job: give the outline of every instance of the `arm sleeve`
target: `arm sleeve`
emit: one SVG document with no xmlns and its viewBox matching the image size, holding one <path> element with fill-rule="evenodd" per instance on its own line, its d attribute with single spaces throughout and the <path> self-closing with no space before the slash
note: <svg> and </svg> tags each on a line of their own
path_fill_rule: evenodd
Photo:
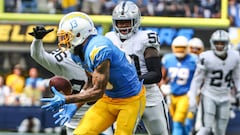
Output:
<svg viewBox="0 0 240 135">
<path fill-rule="evenodd" d="M 150 58 L 146 58 L 145 60 L 148 71 L 146 74 L 139 76 L 140 81 L 141 80 L 144 79 L 144 83 L 143 81 L 144 84 L 149 84 L 158 83 L 161 79 L 162 76 L 161 71 L 161 66 L 160 61 L 161 63 L 160 57 L 148 57 Z"/>
<path fill-rule="evenodd" d="M 197 64 L 197 67 L 194 74 L 193 78 L 191 82 L 190 89 L 188 92 L 188 95 L 190 99 L 190 102 L 194 100 L 194 101 L 196 100 L 197 92 L 201 87 L 204 80 L 206 69 L 204 65 L 205 63 L 204 64 L 204 59 L 200 59 Z"/>
<path fill-rule="evenodd" d="M 35 38 L 32 42 L 32 43 L 30 47 L 30 53 L 32 58 L 41 65 L 45 68 L 51 72 L 55 74 L 59 73 L 61 70 L 58 65 L 58 61 L 55 59 L 54 55 L 51 54 L 45 51 L 45 49 L 44 49 L 42 40 L 36 39 Z"/>
</svg>

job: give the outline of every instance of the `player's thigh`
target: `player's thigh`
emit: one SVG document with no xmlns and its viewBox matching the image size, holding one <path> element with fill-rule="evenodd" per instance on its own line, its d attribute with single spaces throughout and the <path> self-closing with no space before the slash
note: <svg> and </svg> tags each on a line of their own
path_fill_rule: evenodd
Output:
<svg viewBox="0 0 240 135">
<path fill-rule="evenodd" d="M 174 115 L 176 107 L 176 104 L 178 100 L 179 99 L 175 96 L 171 95 L 170 98 L 169 111 L 169 112 L 172 118 Z"/>
<path fill-rule="evenodd" d="M 118 106 L 119 110 L 120 110 L 117 118 L 116 123 L 115 135 L 129 135 L 134 134 L 134 130 L 144 111 L 145 110 L 146 98 L 145 96 L 141 96 L 140 99 L 139 99 L 127 104 L 121 105 Z"/>
<path fill-rule="evenodd" d="M 206 96 L 203 95 L 202 98 L 202 102 L 201 100 L 202 104 L 202 109 L 204 110 L 202 110 L 204 114 L 207 113 L 213 113 L 211 114 L 216 115 L 216 106 L 217 106 L 216 102 L 212 99 L 210 97 Z"/>
<path fill-rule="evenodd" d="M 231 103 L 228 101 L 220 103 L 216 109 L 218 110 L 215 112 L 218 112 L 217 115 L 218 118 L 225 119 L 229 119 L 230 113 Z"/>
<path fill-rule="evenodd" d="M 165 103 L 161 102 L 159 102 L 159 104 L 155 106 L 147 107 L 145 109 L 144 113 L 142 117 L 142 119 L 144 123 L 144 125 L 149 133 L 150 134 L 154 135 L 155 134 L 168 135 L 169 131 L 169 128 L 168 111 L 166 110 Z"/>
<path fill-rule="evenodd" d="M 188 104 L 189 100 L 187 96 L 188 95 L 181 95 L 183 96 L 179 96 L 177 99 L 176 107 L 175 112 L 173 117 L 173 121 L 178 122 L 184 123 L 185 119 L 187 116 L 189 104 L 189 102 Z"/>
<path fill-rule="evenodd" d="M 214 124 L 216 112 L 216 102 L 210 98 L 206 96 L 203 95 L 202 98 L 202 113 L 203 111 L 202 116 L 202 121 L 203 119 L 202 123 L 204 127 L 212 127 L 213 123 Z"/>
<path fill-rule="evenodd" d="M 74 134 L 77 135 L 94 135 L 98 134 L 102 132 L 109 127 L 110 127 L 115 120 L 117 118 L 108 111 L 109 110 L 109 106 L 107 103 L 103 102 L 100 100 L 98 100 L 94 105 L 90 107 L 88 111 L 87 111 L 77 127 L 74 131 Z"/>
</svg>

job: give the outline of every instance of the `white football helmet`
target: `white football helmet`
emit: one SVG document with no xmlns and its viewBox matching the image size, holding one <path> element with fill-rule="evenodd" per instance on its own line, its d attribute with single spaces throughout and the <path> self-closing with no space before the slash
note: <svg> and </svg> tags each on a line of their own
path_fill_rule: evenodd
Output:
<svg viewBox="0 0 240 135">
<path fill-rule="evenodd" d="M 202 52 L 204 51 L 204 45 L 201 39 L 196 37 L 195 37 L 191 39 L 190 39 L 188 43 L 189 48 L 189 52 L 194 54 L 198 55 Z"/>
<path fill-rule="evenodd" d="M 114 9 L 112 15 L 113 25 L 115 32 L 119 35 L 121 39 L 127 39 L 134 33 L 138 31 L 140 24 L 141 13 L 137 5 L 134 3 L 130 1 L 121 1 Z M 124 21 L 122 20 L 126 21 L 130 21 L 131 22 L 131 26 L 129 27 L 123 27 L 119 28 L 117 25 L 118 20 L 119 21 Z M 120 31 L 125 31 L 124 33 Z"/>
<path fill-rule="evenodd" d="M 182 36 L 177 36 L 173 41 L 171 47 L 172 45 L 172 51 L 175 55 L 177 58 L 184 58 L 188 53 L 188 41 L 186 37 Z"/>
<path fill-rule="evenodd" d="M 59 42 L 58 44 L 59 48 L 63 50 L 70 49 L 71 53 L 73 53 L 75 47 L 79 46 L 80 45 L 91 35 L 96 35 L 97 33 L 96 29 L 94 26 L 93 22 L 90 17 L 86 14 L 81 12 L 72 12 L 67 14 L 60 20 L 59 27 L 57 34 Z M 62 46 L 66 46 L 66 48 L 64 47 Z"/>
<path fill-rule="evenodd" d="M 227 32 L 223 30 L 218 30 L 216 31 L 212 34 L 212 35 L 210 39 L 211 48 L 214 52 L 216 55 L 221 56 L 225 55 L 228 49 L 228 48 L 230 41 L 229 36 Z"/>
</svg>

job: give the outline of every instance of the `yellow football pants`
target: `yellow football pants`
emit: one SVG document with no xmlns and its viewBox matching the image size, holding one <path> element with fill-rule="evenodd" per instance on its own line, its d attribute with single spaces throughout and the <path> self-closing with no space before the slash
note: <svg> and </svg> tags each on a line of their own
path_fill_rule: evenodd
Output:
<svg viewBox="0 0 240 135">
<path fill-rule="evenodd" d="M 142 115 L 144 111 L 146 102 L 146 98 L 145 94 L 146 90 L 144 86 L 143 87 L 141 91 L 138 95 L 128 98 L 112 98 L 108 97 L 105 95 L 100 99 L 87 111 L 77 127 L 74 131 L 74 135 L 97 135 L 99 134 L 109 127 L 116 121 L 116 127 L 114 135 L 131 135 L 134 133 L 134 129 L 137 123 L 137 121 Z"/>
</svg>

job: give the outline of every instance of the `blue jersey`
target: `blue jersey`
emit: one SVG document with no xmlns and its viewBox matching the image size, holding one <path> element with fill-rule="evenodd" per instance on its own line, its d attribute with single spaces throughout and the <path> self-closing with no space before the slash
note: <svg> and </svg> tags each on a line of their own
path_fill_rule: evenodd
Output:
<svg viewBox="0 0 240 135">
<path fill-rule="evenodd" d="M 128 61 L 124 53 L 125 52 L 120 51 L 109 39 L 103 36 L 99 35 L 95 36 L 92 36 L 88 43 L 84 46 L 83 50 L 84 52 L 84 61 L 81 60 L 79 56 L 73 55 L 72 57 L 75 62 L 81 64 L 84 69 L 88 72 L 92 73 L 97 66 L 103 62 L 103 61 L 108 60 L 110 61 L 110 75 L 109 82 L 107 88 L 105 92 L 106 95 L 112 98 L 125 98 L 137 95 L 140 91 L 142 87 L 142 83 L 139 80 L 134 66 L 128 62 Z"/>
<path fill-rule="evenodd" d="M 189 91 L 191 82 L 196 68 L 197 55 L 187 54 L 186 57 L 181 61 L 179 61 L 174 54 L 167 54 L 163 57 L 162 61 L 162 65 L 167 69 L 167 76 L 169 77 L 170 81 L 169 83 L 171 87 L 171 93 L 174 95 L 181 95 L 185 94 Z"/>
</svg>

